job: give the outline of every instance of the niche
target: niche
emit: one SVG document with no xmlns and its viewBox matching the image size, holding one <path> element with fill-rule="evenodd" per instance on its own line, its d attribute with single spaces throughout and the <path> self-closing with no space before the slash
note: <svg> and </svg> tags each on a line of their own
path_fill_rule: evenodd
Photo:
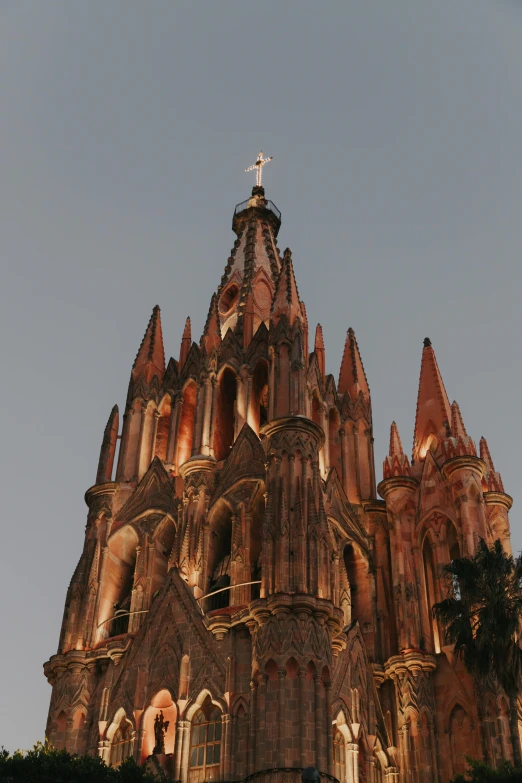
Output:
<svg viewBox="0 0 522 783">
<path fill-rule="evenodd" d="M 214 457 L 219 461 L 227 458 L 234 441 L 235 420 L 236 408 L 236 392 L 237 386 L 236 375 L 230 368 L 226 367 L 222 373 L 219 382 L 219 389 L 217 401 L 217 405 L 216 422 L 214 440 Z"/>
<path fill-rule="evenodd" d="M 268 369 L 266 361 L 260 361 L 256 366 L 252 378 L 252 386 L 250 418 L 250 424 L 253 430 L 259 435 L 260 428 L 268 422 Z"/>
<path fill-rule="evenodd" d="M 185 387 L 183 392 L 180 422 L 178 432 L 178 440 L 177 451 L 178 455 L 177 464 L 178 467 L 184 464 L 190 457 L 192 452 L 194 432 L 194 424 L 196 404 L 196 384 L 191 380 Z"/>
</svg>

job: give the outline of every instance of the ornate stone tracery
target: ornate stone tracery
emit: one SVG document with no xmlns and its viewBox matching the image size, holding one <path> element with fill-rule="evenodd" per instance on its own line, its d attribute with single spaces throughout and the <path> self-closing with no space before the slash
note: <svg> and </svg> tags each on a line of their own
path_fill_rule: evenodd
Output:
<svg viewBox="0 0 522 783">
<path fill-rule="evenodd" d="M 298 783 L 301 768 L 316 764 L 324 781 L 347 783 L 441 783 L 461 771 L 463 754 L 481 755 L 496 764 L 510 752 L 505 695 L 494 681 L 483 684 L 480 694 L 433 619 L 430 607 L 447 594 L 442 568 L 449 560 L 472 552 L 479 537 L 499 537 L 510 552 L 508 511 L 512 505 L 483 438 L 478 452 L 466 431 L 458 404 L 449 402 L 429 339 L 424 344 L 412 459 L 405 455 L 397 427 L 393 424 L 378 497 L 375 476 L 370 391 L 354 331 L 348 330 L 338 381 L 327 374 L 323 329 L 318 325 L 310 354 L 307 311 L 299 296 L 290 249 L 281 253 L 277 245 L 281 214 L 258 186 L 249 201 L 237 206 L 232 223 L 237 237 L 211 304 L 199 344 L 192 341 L 190 318 L 185 323 L 179 358 L 165 362 L 159 306 L 155 307 L 133 366 L 120 435 L 118 406 L 113 407 L 104 433 L 95 485 L 86 492 L 88 514 L 84 548 L 68 588 L 58 652 L 44 666 L 53 689 L 46 734 L 59 747 L 100 755 L 112 765 L 129 756 L 181 783 L 200 783 L 210 774 L 215 780 Z"/>
</svg>

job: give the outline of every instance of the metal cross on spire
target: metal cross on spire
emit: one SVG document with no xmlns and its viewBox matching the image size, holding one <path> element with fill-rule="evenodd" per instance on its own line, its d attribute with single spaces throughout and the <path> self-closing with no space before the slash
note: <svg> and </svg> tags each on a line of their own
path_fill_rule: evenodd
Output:
<svg viewBox="0 0 522 783">
<path fill-rule="evenodd" d="M 248 172 L 256 170 L 256 185 L 261 187 L 262 183 L 262 170 L 264 165 L 272 160 L 273 156 L 265 158 L 262 151 L 258 155 L 256 162 L 244 171 Z"/>
</svg>

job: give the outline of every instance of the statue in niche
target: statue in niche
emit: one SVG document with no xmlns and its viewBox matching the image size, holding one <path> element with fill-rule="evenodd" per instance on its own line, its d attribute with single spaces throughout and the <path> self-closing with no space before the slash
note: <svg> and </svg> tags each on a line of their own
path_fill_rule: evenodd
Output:
<svg viewBox="0 0 522 783">
<path fill-rule="evenodd" d="M 163 712 L 161 711 L 155 716 L 154 724 L 155 746 L 153 750 L 153 754 L 165 754 L 165 744 L 164 739 L 168 729 L 170 722 L 164 720 Z"/>
</svg>

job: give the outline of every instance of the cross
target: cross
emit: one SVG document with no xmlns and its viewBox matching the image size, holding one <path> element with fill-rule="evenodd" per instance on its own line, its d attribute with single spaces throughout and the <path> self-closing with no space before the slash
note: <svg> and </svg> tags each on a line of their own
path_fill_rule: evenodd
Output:
<svg viewBox="0 0 522 783">
<path fill-rule="evenodd" d="M 256 185 L 261 187 L 262 181 L 262 170 L 264 165 L 272 160 L 274 158 L 270 157 L 264 158 L 262 150 L 258 156 L 256 162 L 244 171 L 248 172 L 256 170 Z"/>
</svg>

